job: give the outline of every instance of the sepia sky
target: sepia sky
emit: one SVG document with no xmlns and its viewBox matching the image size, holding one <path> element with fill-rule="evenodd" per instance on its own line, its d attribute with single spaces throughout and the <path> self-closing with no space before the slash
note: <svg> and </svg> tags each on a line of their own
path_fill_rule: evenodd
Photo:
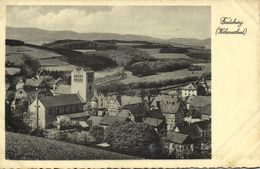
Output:
<svg viewBox="0 0 260 169">
<path fill-rule="evenodd" d="M 7 6 L 7 12 L 6 25 L 14 27 L 33 27 L 50 30 L 69 30 L 82 33 L 100 32 L 107 33 L 131 34 L 144 35 L 163 39 L 176 38 L 194 38 L 201 39 L 210 38 L 210 32 L 211 16 L 210 7 L 172 6 Z"/>
</svg>

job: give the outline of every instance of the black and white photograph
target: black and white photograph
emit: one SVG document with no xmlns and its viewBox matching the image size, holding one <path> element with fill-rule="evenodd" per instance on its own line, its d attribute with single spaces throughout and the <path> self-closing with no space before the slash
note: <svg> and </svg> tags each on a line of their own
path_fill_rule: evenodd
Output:
<svg viewBox="0 0 260 169">
<path fill-rule="evenodd" d="M 167 6 L 163 5 L 137 6 L 124 5 L 120 6 L 60 5 L 17 5 L 6 5 L 5 70 L 5 160 L 132 160 L 155 159 L 183 160 L 190 159 L 212 159 L 211 120 L 211 98 L 212 94 L 211 79 L 211 6 Z"/>
</svg>

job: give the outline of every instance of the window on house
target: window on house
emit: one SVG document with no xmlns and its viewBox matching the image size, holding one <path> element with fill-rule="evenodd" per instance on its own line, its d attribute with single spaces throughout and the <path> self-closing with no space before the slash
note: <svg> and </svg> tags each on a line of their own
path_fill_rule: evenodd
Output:
<svg viewBox="0 0 260 169">
<path fill-rule="evenodd" d="M 22 91 L 20 91 L 20 94 L 22 94 Z"/>
</svg>

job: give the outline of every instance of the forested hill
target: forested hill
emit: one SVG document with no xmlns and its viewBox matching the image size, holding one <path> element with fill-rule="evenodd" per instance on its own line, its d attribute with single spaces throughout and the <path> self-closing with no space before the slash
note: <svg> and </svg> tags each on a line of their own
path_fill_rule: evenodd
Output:
<svg viewBox="0 0 260 169">
<path fill-rule="evenodd" d="M 88 41 L 97 40 L 109 40 L 114 39 L 128 41 L 141 41 L 154 42 L 167 43 L 189 45 L 203 46 L 207 48 L 210 48 L 211 44 L 210 45 L 211 40 L 210 38 L 202 40 L 198 39 L 190 38 L 176 38 L 170 37 L 167 39 L 162 39 L 139 35 L 126 34 L 106 33 L 79 33 L 71 31 L 52 31 L 35 28 L 23 28 L 11 27 L 7 27 L 6 30 L 6 38 L 10 39 L 14 39 L 21 40 L 27 43 L 39 44 L 51 42 L 56 41 L 62 39 L 69 39 L 90 40 Z"/>
</svg>

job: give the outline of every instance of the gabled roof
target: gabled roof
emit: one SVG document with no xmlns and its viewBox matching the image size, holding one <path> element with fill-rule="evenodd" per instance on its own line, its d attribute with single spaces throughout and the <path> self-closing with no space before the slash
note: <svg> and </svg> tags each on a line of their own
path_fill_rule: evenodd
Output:
<svg viewBox="0 0 260 169">
<path fill-rule="evenodd" d="M 79 112 L 81 113 L 76 113 L 68 114 L 60 115 L 57 117 L 61 116 L 66 117 L 72 119 L 84 117 L 88 117 L 90 115 L 86 112 Z"/>
<path fill-rule="evenodd" d="M 193 143 L 191 137 L 190 139 L 189 135 L 176 132 L 168 132 L 166 138 L 167 141 L 172 142 L 178 144 L 191 144 Z"/>
<path fill-rule="evenodd" d="M 47 107 L 55 107 L 68 105 L 81 104 L 85 104 L 85 103 L 81 97 L 77 94 L 64 94 L 60 95 L 52 96 L 47 96 L 39 97 L 39 99 L 44 106 Z"/>
<path fill-rule="evenodd" d="M 147 111 L 145 107 L 143 106 L 145 105 L 139 104 L 127 104 L 129 105 L 125 105 L 123 108 L 123 110 L 128 110 L 132 113 L 135 118 L 138 117 L 145 117 L 147 113 Z"/>
<path fill-rule="evenodd" d="M 195 124 L 194 123 L 192 124 L 184 123 L 184 125 L 180 126 L 178 126 L 178 129 L 179 133 L 185 134 L 188 135 L 193 139 L 200 139 L 201 136 L 200 135 L 199 130 Z"/>
<path fill-rule="evenodd" d="M 196 124 L 201 130 L 205 130 L 210 128 L 211 126 L 211 121 L 209 120 L 206 120 L 197 122 L 193 123 Z"/>
<path fill-rule="evenodd" d="M 26 79 L 26 85 L 35 87 L 39 87 L 39 85 L 43 82 L 47 84 L 48 84 L 44 79 L 40 79 L 32 78 L 30 79 Z"/>
<path fill-rule="evenodd" d="M 143 118 L 143 123 L 146 124 L 147 124 L 153 127 L 157 127 L 161 125 L 163 121 L 164 120 L 158 119 L 147 117 L 148 118 Z"/>
<path fill-rule="evenodd" d="M 101 121 L 100 122 L 101 125 L 106 125 L 107 126 L 112 124 L 116 122 L 123 122 L 127 121 L 128 118 L 126 117 L 113 116 L 109 115 L 105 115 Z"/>
<path fill-rule="evenodd" d="M 187 85 L 183 87 L 180 88 L 183 90 L 196 90 L 195 86 L 192 84 L 188 84 L 190 85 Z"/>
<path fill-rule="evenodd" d="M 154 110 L 150 110 L 147 115 L 152 118 L 159 119 L 164 119 L 165 118 L 162 112 L 160 111 L 162 110 L 156 109 L 152 109 Z"/>
<path fill-rule="evenodd" d="M 56 90 L 54 90 L 54 93 L 57 94 L 71 94 L 71 85 L 61 85 L 57 86 Z"/>
<path fill-rule="evenodd" d="M 206 107 L 207 105 L 211 105 L 211 96 L 193 96 L 195 97 L 191 98 L 190 102 L 190 106 L 199 107 Z"/>
</svg>

